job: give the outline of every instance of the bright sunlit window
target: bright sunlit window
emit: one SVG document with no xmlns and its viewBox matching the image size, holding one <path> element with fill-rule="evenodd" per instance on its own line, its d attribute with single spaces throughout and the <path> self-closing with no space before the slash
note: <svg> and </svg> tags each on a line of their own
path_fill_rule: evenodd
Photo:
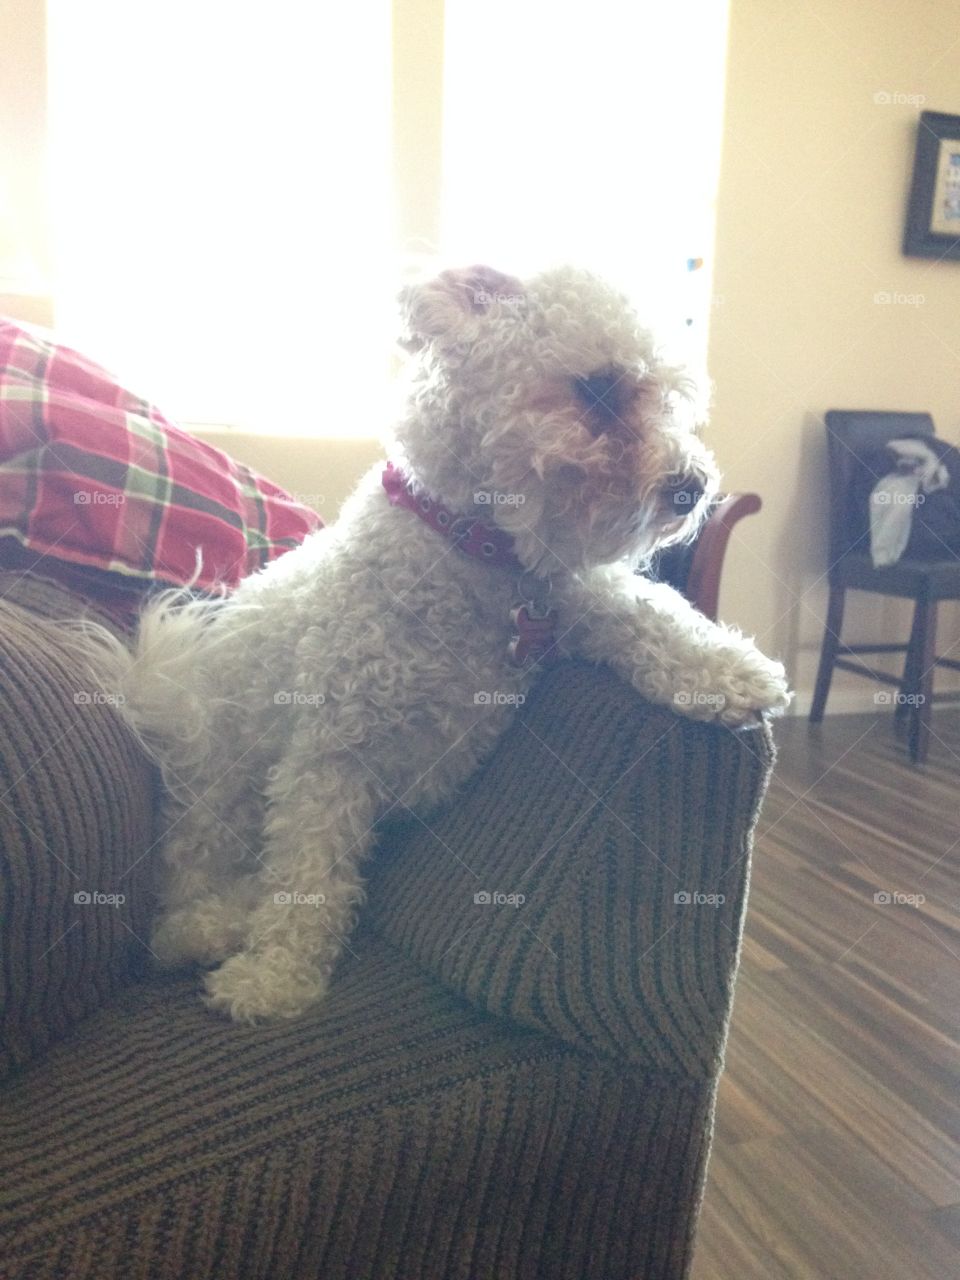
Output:
<svg viewBox="0 0 960 1280">
<path fill-rule="evenodd" d="M 390 227 L 390 0 L 334 5 L 294 0 L 83 0 L 49 0 L 50 165 L 56 317 L 59 335 L 87 350 L 182 421 L 297 434 L 368 434 L 372 417 L 363 402 L 390 366 L 384 302 Z"/>
<path fill-rule="evenodd" d="M 696 358 L 703 355 L 709 314 L 715 195 L 719 167 L 728 7 L 722 0 L 673 0 L 668 4 L 602 0 L 572 7 L 545 0 L 446 0 L 443 250 L 456 259 L 488 260 L 505 270 L 520 270 L 566 260 L 592 267 L 624 287 L 667 341 L 675 340 Z M 702 260 L 704 266 L 689 271 L 688 261 Z"/>
<path fill-rule="evenodd" d="M 186 424 L 218 424 L 261 432 L 329 436 L 376 435 L 382 424 L 390 367 L 393 289 L 405 266 L 395 259 L 391 140 L 391 0 L 332 5 L 293 0 L 254 5 L 251 0 L 49 0 L 50 165 L 54 289 L 58 335 L 93 355 Z M 592 266 L 624 286 L 660 332 L 695 360 L 704 353 L 710 306 L 714 201 L 719 159 L 726 25 L 724 0 L 679 0 L 666 6 L 605 0 L 575 9 L 540 0 L 436 0 L 417 19 L 444 23 L 444 90 L 411 78 L 402 91 L 434 108 L 443 125 L 440 255 L 445 262 L 484 261 L 519 272 L 565 259 Z"/>
</svg>

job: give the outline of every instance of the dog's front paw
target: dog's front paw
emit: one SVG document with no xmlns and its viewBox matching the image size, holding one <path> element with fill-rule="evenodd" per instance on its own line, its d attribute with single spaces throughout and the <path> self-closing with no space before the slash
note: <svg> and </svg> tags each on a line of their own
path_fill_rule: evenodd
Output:
<svg viewBox="0 0 960 1280">
<path fill-rule="evenodd" d="M 741 665 L 731 671 L 724 682 L 718 716 L 721 723 L 733 728 L 759 725 L 762 715 L 782 715 L 793 698 L 783 665 L 770 660 L 755 650 L 746 655 Z"/>
<path fill-rule="evenodd" d="M 314 965 L 278 945 L 256 952 L 244 952 L 231 956 L 217 969 L 206 976 L 204 1001 L 211 1009 L 225 1014 L 235 1021 L 253 1024 L 257 1022 L 297 1018 L 320 1000 L 326 991 L 327 982 L 324 973 Z"/>
<path fill-rule="evenodd" d="M 779 715 L 785 711 L 792 698 L 783 666 L 768 659 L 757 650 L 749 649 L 734 660 L 717 674 L 713 688 L 704 684 L 702 671 L 689 683 L 691 687 L 676 692 L 673 696 L 674 710 L 689 718 L 704 721 L 717 721 L 731 728 L 758 726 L 764 714 Z"/>
</svg>

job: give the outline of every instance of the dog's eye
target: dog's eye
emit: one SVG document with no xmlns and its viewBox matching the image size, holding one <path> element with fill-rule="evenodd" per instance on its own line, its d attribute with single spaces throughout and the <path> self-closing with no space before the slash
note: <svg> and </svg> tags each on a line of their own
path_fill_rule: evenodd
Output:
<svg viewBox="0 0 960 1280">
<path fill-rule="evenodd" d="M 599 434 L 605 430 L 622 416 L 624 388 L 623 384 L 624 374 L 617 369 L 607 369 L 574 379 L 576 389 L 579 400 L 590 413 L 589 425 L 594 434 Z"/>
</svg>

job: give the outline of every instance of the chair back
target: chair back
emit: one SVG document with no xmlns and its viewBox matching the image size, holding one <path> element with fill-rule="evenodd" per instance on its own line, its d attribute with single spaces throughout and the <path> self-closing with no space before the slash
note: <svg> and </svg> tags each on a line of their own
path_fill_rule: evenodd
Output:
<svg viewBox="0 0 960 1280">
<path fill-rule="evenodd" d="M 681 593 L 701 612 L 713 621 L 717 621 L 721 574 L 727 545 L 734 526 L 744 517 L 758 512 L 762 506 L 760 495 L 753 493 L 732 493 L 718 496 L 714 501 L 694 541 L 665 548 L 655 553 L 644 573 L 653 580 L 667 583 Z"/>
<path fill-rule="evenodd" d="M 850 504 L 850 497 L 858 463 L 872 451 L 901 436 L 935 434 L 935 427 L 930 413 L 851 410 L 830 410 L 825 417 L 827 433 L 830 497 L 830 538 L 829 563 L 831 568 L 858 543 L 856 550 L 868 552 L 870 548 L 861 543 L 862 522 L 856 520 Z"/>
</svg>

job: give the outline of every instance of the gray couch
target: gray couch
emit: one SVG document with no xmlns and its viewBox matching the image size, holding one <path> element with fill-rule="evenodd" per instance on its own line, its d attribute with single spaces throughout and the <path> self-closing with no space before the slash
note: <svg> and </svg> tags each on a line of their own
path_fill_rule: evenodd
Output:
<svg viewBox="0 0 960 1280">
<path fill-rule="evenodd" d="M 37 618 L 77 612 L 67 595 L 21 582 L 0 601 L 0 984 L 0 1115 L 0 1274 L 8 1280 L 62 1277 L 175 1280 L 506 1279 L 678 1280 L 688 1274 L 745 905 L 751 836 L 773 756 L 768 729 L 738 734 L 684 720 L 644 702 L 606 669 L 564 663 L 545 677 L 487 765 L 441 813 L 385 828 L 369 874 L 369 901 L 326 1004 L 301 1022 L 250 1029 L 218 1020 L 197 1001 L 197 974 L 156 974 L 146 947 L 153 905 L 155 778 L 111 706 L 74 702 L 78 676 L 69 655 Z M 476 900 L 493 893 L 524 896 L 522 906 Z M 682 900 L 693 894 L 722 896 L 718 904 Z"/>
</svg>

